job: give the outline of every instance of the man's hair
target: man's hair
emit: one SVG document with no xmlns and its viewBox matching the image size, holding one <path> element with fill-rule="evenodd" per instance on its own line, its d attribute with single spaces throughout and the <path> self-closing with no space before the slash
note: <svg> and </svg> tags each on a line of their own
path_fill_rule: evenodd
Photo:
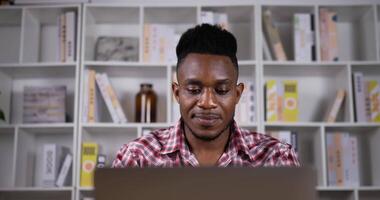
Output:
<svg viewBox="0 0 380 200">
<path fill-rule="evenodd" d="M 190 53 L 194 53 L 207 54 L 227 56 L 230 58 L 238 73 L 238 64 L 236 56 L 237 49 L 237 45 L 236 38 L 231 33 L 226 30 L 221 28 L 219 25 L 202 24 L 189 29 L 184 33 L 182 35 L 176 48 L 177 62 L 177 72 L 181 63 L 186 57 Z"/>
</svg>

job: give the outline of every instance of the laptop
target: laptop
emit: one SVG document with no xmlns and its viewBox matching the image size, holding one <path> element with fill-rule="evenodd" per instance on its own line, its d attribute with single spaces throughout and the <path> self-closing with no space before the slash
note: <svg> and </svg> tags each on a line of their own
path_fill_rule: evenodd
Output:
<svg viewBox="0 0 380 200">
<path fill-rule="evenodd" d="M 214 168 L 130 168 L 120 169 L 104 168 L 96 170 L 94 179 L 95 183 L 95 199 L 100 200 L 194 200 L 244 200 L 248 199 L 261 200 L 316 200 L 316 175 L 315 171 L 309 168 Z"/>
</svg>

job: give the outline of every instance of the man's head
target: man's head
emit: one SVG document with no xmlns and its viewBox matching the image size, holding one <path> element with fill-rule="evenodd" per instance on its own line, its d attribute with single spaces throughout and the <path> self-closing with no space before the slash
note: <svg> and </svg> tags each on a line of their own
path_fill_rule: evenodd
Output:
<svg viewBox="0 0 380 200">
<path fill-rule="evenodd" d="M 202 24 L 190 29 L 183 34 L 177 46 L 176 52 L 178 57 L 177 70 L 178 84 L 173 83 L 172 88 L 175 96 L 180 105 L 180 112 L 185 124 L 185 128 L 188 128 L 196 138 L 206 141 L 214 140 L 227 131 L 233 119 L 236 104 L 237 104 L 244 88 L 243 84 L 237 84 L 238 76 L 238 65 L 236 55 L 237 46 L 235 37 L 227 31 L 222 29 L 218 26 L 214 26 L 206 24 Z"/>
</svg>

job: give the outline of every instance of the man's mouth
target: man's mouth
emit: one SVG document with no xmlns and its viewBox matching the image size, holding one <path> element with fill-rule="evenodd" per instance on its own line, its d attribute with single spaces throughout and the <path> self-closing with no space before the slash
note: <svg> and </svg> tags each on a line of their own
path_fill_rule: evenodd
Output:
<svg viewBox="0 0 380 200">
<path fill-rule="evenodd" d="M 220 115 L 211 113 L 206 113 L 208 114 L 202 113 L 195 113 L 197 114 L 193 114 L 192 118 L 200 125 L 204 127 L 210 127 L 216 124 L 220 118 Z"/>
</svg>

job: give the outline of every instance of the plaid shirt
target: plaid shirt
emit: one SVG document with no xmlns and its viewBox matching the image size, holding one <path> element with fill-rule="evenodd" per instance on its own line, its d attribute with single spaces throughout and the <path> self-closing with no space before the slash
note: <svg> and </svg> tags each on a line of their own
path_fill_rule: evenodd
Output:
<svg viewBox="0 0 380 200">
<path fill-rule="evenodd" d="M 181 119 L 176 125 L 165 129 L 156 130 L 135 140 L 128 144 L 123 145 L 117 153 L 116 159 L 113 162 L 112 167 L 118 168 L 129 167 L 160 167 L 199 166 L 199 162 L 191 151 L 185 138 L 182 127 L 183 125 Z M 278 140 L 267 135 L 251 132 L 247 130 L 240 129 L 234 121 L 232 129 L 233 131 L 226 149 L 217 162 L 217 166 L 221 167 L 232 166 L 249 166 L 253 167 L 264 166 L 300 166 L 297 156 L 290 144 L 283 143 Z"/>
</svg>

